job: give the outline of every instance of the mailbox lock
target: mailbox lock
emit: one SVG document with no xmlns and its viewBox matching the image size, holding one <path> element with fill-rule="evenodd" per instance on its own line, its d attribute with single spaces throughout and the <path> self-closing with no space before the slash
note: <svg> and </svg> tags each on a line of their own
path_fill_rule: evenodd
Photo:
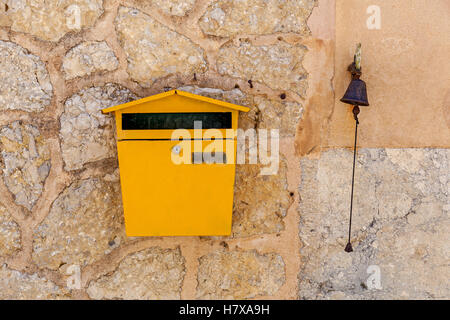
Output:
<svg viewBox="0 0 450 320">
<path fill-rule="evenodd" d="M 172 153 L 177 155 L 180 154 L 181 150 L 181 146 L 177 145 L 172 148 Z"/>
</svg>

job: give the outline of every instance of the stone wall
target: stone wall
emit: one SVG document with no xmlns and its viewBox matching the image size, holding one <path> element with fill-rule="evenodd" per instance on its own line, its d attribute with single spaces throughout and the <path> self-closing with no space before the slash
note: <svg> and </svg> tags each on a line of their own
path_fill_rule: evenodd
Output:
<svg viewBox="0 0 450 320">
<path fill-rule="evenodd" d="M 304 65 L 309 72 L 308 96 L 296 136 L 296 151 L 302 157 L 300 161 L 301 171 L 299 214 L 300 218 L 301 264 L 299 276 L 299 299 L 448 299 L 450 295 L 448 280 L 450 275 L 449 260 L 450 247 L 449 242 L 450 169 L 449 160 L 450 124 L 448 120 L 450 77 L 448 25 L 449 2 L 444 0 L 430 2 L 421 0 L 401 1 L 379 0 L 321 0 L 308 21 L 314 39 L 323 39 L 310 50 L 316 53 L 316 58 L 307 56 Z M 351 107 L 339 102 L 351 80 L 347 68 L 353 57 L 355 46 L 359 42 L 363 44 L 362 79 L 366 81 L 370 107 L 361 108 L 356 169 L 352 237 L 354 252 L 348 254 L 343 251 L 347 240 L 352 162 L 352 152 L 355 124 Z M 326 28 L 324 17 L 335 6 L 335 28 Z M 370 25 L 374 18 L 378 20 L 377 26 Z M 326 63 L 328 56 L 333 56 L 333 62 Z M 334 64 L 331 75 L 328 67 Z M 437 74 L 430 70 L 440 70 Z"/>
<path fill-rule="evenodd" d="M 349 150 L 331 148 L 314 157 L 322 142 L 311 131 L 323 132 L 320 124 L 334 102 L 332 82 L 334 74 L 334 1 L 328 0 L 186 0 L 182 1 L 138 0 L 0 0 L 0 299 L 224 299 L 437 298 L 450 296 L 444 281 L 449 278 L 448 258 L 449 162 L 448 149 L 361 149 L 358 160 L 354 244 L 355 252 L 350 255 L 344 252 L 351 158 Z M 250 107 L 250 113 L 240 116 L 240 128 L 279 128 L 281 161 L 277 175 L 259 176 L 260 166 L 237 165 L 232 233 L 230 237 L 129 238 L 125 236 L 113 116 L 100 114 L 100 109 L 158 93 L 174 88 Z M 369 290 L 365 284 L 368 265 L 378 265 L 382 273 L 382 290 Z"/>
</svg>

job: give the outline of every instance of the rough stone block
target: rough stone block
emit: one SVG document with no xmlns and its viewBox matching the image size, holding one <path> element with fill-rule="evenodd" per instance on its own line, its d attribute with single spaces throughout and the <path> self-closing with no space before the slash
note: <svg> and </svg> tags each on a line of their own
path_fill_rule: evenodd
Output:
<svg viewBox="0 0 450 320">
<path fill-rule="evenodd" d="M 0 251 L 0 258 L 7 258 L 11 256 L 19 250 L 21 246 L 20 241 L 20 231 L 18 226 L 12 218 L 8 211 L 4 206 L 0 204 L 0 244 L 1 242 Z"/>
<path fill-rule="evenodd" d="M 347 238 L 353 153 L 348 150 L 329 150 L 323 153 L 319 160 L 302 159 L 301 163 L 302 173 L 300 215 L 300 239 L 303 244 L 301 251 L 302 265 L 299 276 L 300 288 L 299 296 L 303 299 L 423 299 L 448 297 L 450 292 L 446 284 L 450 274 L 446 265 L 449 249 L 449 222 L 448 213 L 449 181 L 448 177 L 450 153 L 447 149 L 362 149 L 358 151 L 355 181 L 355 198 L 353 212 L 352 239 L 354 252 L 349 254 L 344 251 Z M 366 269 L 372 265 L 380 267 L 381 289 L 375 289 L 366 283 L 369 275 Z"/>
<path fill-rule="evenodd" d="M 60 118 L 61 127 L 60 131 L 61 147 L 66 170 L 74 170 L 81 169 L 85 163 L 92 162 L 117 156 L 116 149 L 115 127 L 113 115 L 105 115 L 101 113 L 101 109 L 121 104 L 137 99 L 135 95 L 127 89 L 115 84 L 110 83 L 100 87 L 94 87 L 83 89 L 66 100 L 64 111 Z"/>
<path fill-rule="evenodd" d="M 40 277 L 36 274 L 30 275 L 11 270 L 6 267 L 6 265 L 0 266 L 0 300 L 36 300 L 59 299 L 68 299 L 67 292 L 50 281 L 44 278 Z"/>
<path fill-rule="evenodd" d="M 140 8 L 150 10 L 150 4 L 158 8 L 164 12 L 164 13 L 176 16 L 183 16 L 194 7 L 195 0 L 185 0 L 181 1 L 177 0 L 138 0 L 136 2 Z"/>
<path fill-rule="evenodd" d="M 25 207 L 30 211 L 43 191 L 44 183 L 49 173 L 51 164 L 50 158 L 50 154 L 48 146 L 37 128 L 29 124 L 25 124 L 20 121 L 16 121 L 8 126 L 0 128 L 0 145 L 1 161 L 0 165 L 5 183 L 9 191 L 14 195 L 14 199 L 16 203 Z"/>
<path fill-rule="evenodd" d="M 84 28 L 93 26 L 98 17 L 103 13 L 103 0 L 7 0 L 7 6 L 8 10 L 0 13 L 0 26 L 10 27 L 14 31 L 30 34 L 44 40 L 57 41 L 69 32 L 77 32 Z"/>
<path fill-rule="evenodd" d="M 76 181 L 62 192 L 54 202 L 47 217 L 36 230 L 33 239 L 33 261 L 42 268 L 58 269 L 62 264 L 77 265 L 81 267 L 94 262 L 110 252 L 122 242 L 126 240 L 121 199 L 120 185 L 118 177 L 112 182 L 108 175 L 104 178 L 93 178 Z"/>
<path fill-rule="evenodd" d="M 225 0 L 220 0 L 212 3 L 207 10 L 199 22 L 202 29 L 206 34 L 211 35 L 225 37 L 233 36 L 239 34 L 271 34 L 277 32 L 288 32 L 299 33 L 303 35 L 309 35 L 309 29 L 307 25 L 307 21 L 313 9 L 316 2 L 315 0 L 305 0 L 301 1 L 295 0 L 245 0 L 241 1 Z"/>
<path fill-rule="evenodd" d="M 216 88 L 210 88 L 194 86 L 184 86 L 177 89 L 220 100 L 250 108 L 249 113 L 239 112 L 239 128 L 244 129 L 278 129 L 280 137 L 287 136 L 294 136 L 295 134 L 297 125 L 301 117 L 303 110 L 302 106 L 296 102 L 269 99 L 264 96 L 255 96 L 244 94 L 240 89 L 236 88 L 229 90 L 224 90 Z"/>
</svg>

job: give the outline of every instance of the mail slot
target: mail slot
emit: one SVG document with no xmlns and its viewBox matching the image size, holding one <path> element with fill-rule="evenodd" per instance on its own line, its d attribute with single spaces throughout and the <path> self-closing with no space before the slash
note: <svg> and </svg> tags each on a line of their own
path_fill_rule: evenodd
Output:
<svg viewBox="0 0 450 320">
<path fill-rule="evenodd" d="M 230 131 L 237 129 L 239 111 L 247 112 L 249 108 L 177 90 L 173 90 L 102 110 L 103 113 L 114 112 L 117 132 L 117 145 L 126 232 L 128 236 L 208 236 L 229 235 L 231 231 L 235 173 L 236 139 L 235 135 L 230 136 Z M 177 132 L 183 133 L 181 138 Z M 182 161 L 174 161 L 174 157 Z"/>
</svg>

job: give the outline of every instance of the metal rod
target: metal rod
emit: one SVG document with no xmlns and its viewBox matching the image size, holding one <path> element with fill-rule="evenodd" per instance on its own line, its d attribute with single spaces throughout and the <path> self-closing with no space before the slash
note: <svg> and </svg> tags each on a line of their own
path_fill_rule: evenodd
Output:
<svg viewBox="0 0 450 320">
<path fill-rule="evenodd" d="M 357 144 L 357 137 L 358 127 L 359 121 L 357 116 L 359 112 L 359 107 L 355 105 L 353 112 L 356 124 L 355 127 L 354 151 L 353 160 L 352 178 L 351 195 L 350 211 L 349 224 L 348 238 L 348 242 L 345 248 L 346 253 L 347 252 L 352 252 L 353 250 L 351 243 L 351 234 L 352 216 L 353 202 L 354 186 L 355 168 L 356 164 Z"/>
</svg>

